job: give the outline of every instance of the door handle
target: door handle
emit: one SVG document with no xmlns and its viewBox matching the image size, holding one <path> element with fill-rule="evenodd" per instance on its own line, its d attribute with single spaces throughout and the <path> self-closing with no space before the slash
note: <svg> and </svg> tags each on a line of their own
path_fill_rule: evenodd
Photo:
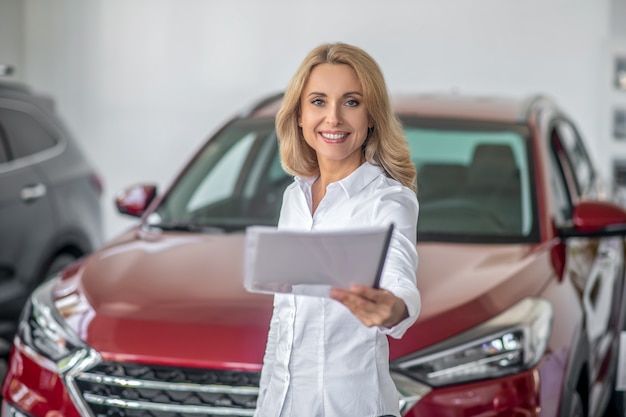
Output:
<svg viewBox="0 0 626 417">
<path fill-rule="evenodd" d="M 46 194 L 47 190 L 46 186 L 43 184 L 36 184 L 30 185 L 25 187 L 21 189 L 20 194 L 22 201 L 28 203 L 36 200 L 42 197 Z"/>
</svg>

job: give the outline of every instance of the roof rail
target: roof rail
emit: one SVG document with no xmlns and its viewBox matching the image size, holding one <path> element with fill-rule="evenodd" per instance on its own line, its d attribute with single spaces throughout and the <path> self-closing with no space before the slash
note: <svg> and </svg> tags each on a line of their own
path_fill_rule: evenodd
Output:
<svg viewBox="0 0 626 417">
<path fill-rule="evenodd" d="M 525 99 L 520 106 L 519 112 L 516 118 L 521 121 L 527 120 L 530 115 L 531 109 L 536 105 L 542 102 L 549 103 L 547 104 L 552 104 L 553 102 L 550 97 L 544 94 L 534 94 Z"/>
<path fill-rule="evenodd" d="M 0 64 L 0 76 L 5 76 L 12 75 L 14 71 L 14 67 L 10 65 L 4 64 Z"/>
<path fill-rule="evenodd" d="M 258 101 L 246 109 L 241 112 L 238 116 L 240 118 L 245 118 L 251 116 L 252 114 L 266 105 L 274 101 L 283 97 L 285 93 L 280 92 L 278 93 L 272 94 Z"/>
</svg>

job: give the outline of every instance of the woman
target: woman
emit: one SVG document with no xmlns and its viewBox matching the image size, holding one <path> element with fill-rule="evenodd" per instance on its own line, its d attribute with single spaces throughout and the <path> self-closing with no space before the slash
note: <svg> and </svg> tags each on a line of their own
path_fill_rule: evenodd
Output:
<svg viewBox="0 0 626 417">
<path fill-rule="evenodd" d="M 285 190 L 279 222 L 279 228 L 315 230 L 366 227 L 395 224 L 394 230 L 379 289 L 357 286 L 346 289 L 332 288 L 330 298 L 276 293 L 264 361 L 256 417 L 296 416 L 301 417 L 376 417 L 388 415 L 399 416 L 399 397 L 389 373 L 388 335 L 399 339 L 416 320 L 420 307 L 420 296 L 415 283 L 417 263 L 416 240 L 418 204 L 415 192 L 416 175 L 401 125 L 392 112 L 382 72 L 372 57 L 359 48 L 345 44 L 322 44 L 307 55 L 290 82 L 276 120 L 282 165 L 296 180 Z"/>
</svg>

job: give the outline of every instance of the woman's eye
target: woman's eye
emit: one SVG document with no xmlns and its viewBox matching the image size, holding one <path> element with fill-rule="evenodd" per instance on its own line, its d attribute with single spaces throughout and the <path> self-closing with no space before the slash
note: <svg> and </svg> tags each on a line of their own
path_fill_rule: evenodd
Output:
<svg viewBox="0 0 626 417">
<path fill-rule="evenodd" d="M 324 104 L 324 101 L 321 99 L 318 98 L 313 100 L 312 99 L 311 103 L 316 106 L 320 106 Z"/>
<path fill-rule="evenodd" d="M 359 105 L 359 102 L 356 100 L 351 100 L 353 99 L 346 101 L 346 105 L 349 107 L 355 107 Z"/>
</svg>

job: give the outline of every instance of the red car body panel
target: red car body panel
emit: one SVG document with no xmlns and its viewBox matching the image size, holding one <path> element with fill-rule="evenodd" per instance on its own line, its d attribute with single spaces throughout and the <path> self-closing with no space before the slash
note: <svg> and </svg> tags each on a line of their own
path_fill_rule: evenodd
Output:
<svg viewBox="0 0 626 417">
<path fill-rule="evenodd" d="M 250 294 L 243 289 L 242 257 L 243 235 L 227 235 L 221 236 L 178 234 L 162 235 L 143 232 L 130 232 L 88 259 L 80 270 L 80 281 L 75 277 L 68 278 L 59 292 L 66 294 L 72 290 L 85 296 L 84 310 L 79 317 L 65 317 L 76 333 L 105 357 L 118 360 L 122 357 L 143 361 L 161 361 L 185 359 L 189 364 L 201 364 L 219 368 L 228 367 L 260 369 L 272 308 L 272 298 L 266 295 Z M 171 283 L 171 277 L 176 277 L 176 283 Z M 210 349 L 211 354 L 208 362 L 207 353 Z M 151 339 L 154 343 L 146 344 Z"/>
<path fill-rule="evenodd" d="M 11 360 L 2 393 L 3 398 L 12 402 L 21 410 L 33 415 L 53 417 L 81 417 L 74 404 L 64 383 L 55 368 L 53 363 L 46 359 L 35 355 L 17 339 L 12 349 Z"/>
</svg>

